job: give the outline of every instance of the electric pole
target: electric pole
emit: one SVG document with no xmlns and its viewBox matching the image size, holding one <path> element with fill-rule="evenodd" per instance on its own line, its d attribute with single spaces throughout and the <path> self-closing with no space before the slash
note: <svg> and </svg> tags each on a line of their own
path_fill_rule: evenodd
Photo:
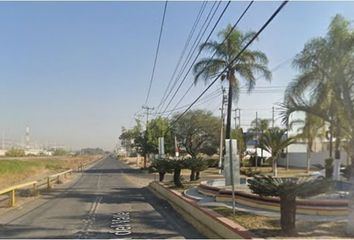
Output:
<svg viewBox="0 0 354 240">
<path fill-rule="evenodd" d="M 143 108 L 142 109 L 146 110 L 145 111 L 146 117 L 146 129 L 147 131 L 148 119 L 149 121 L 149 116 L 154 109 L 154 107 L 149 107 L 145 105 L 141 107 Z"/>
<path fill-rule="evenodd" d="M 221 170 L 223 165 L 223 160 L 224 148 L 223 143 L 224 145 L 224 106 L 226 102 L 226 99 L 225 90 L 222 86 L 222 102 L 220 110 L 221 112 L 221 124 L 220 137 L 220 141 L 219 158 L 219 165 L 218 163 L 219 169 L 219 174 L 221 174 Z"/>
<path fill-rule="evenodd" d="M 148 129 L 148 126 L 149 116 L 154 109 L 154 107 L 149 107 L 145 105 L 141 107 L 143 108 L 141 109 L 147 110 L 145 111 L 146 117 L 146 133 Z M 144 149 L 144 168 L 148 167 L 147 166 L 147 154 L 146 149 L 147 151 L 146 147 L 147 143 L 146 134 L 144 134 L 144 143 L 145 141 L 144 146 L 145 144 Z"/>
<path fill-rule="evenodd" d="M 258 133 L 258 112 L 256 112 L 256 141 L 255 156 L 255 166 L 257 169 L 258 164 L 257 161 L 258 159 L 256 158 L 258 158 L 257 154 L 258 156 L 257 151 L 259 138 Z"/>
<path fill-rule="evenodd" d="M 235 116 L 234 118 L 235 122 L 235 128 L 241 128 L 241 110 L 240 108 L 236 108 L 232 111 L 235 111 Z M 238 126 L 237 123 L 237 119 L 238 121 Z"/>
</svg>

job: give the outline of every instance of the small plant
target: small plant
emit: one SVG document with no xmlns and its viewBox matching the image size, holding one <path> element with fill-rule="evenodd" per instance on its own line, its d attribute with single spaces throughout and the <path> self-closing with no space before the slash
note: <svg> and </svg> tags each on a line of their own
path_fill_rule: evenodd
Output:
<svg viewBox="0 0 354 240">
<path fill-rule="evenodd" d="M 296 235 L 296 197 L 307 197 L 317 195 L 324 192 L 328 190 L 331 185 L 329 181 L 324 178 L 274 178 L 270 176 L 255 176 L 254 179 L 249 179 L 248 181 L 250 189 L 255 193 L 261 196 L 275 196 L 280 198 L 280 209 L 281 217 L 280 221 L 282 230 L 285 234 L 290 235 Z"/>
<path fill-rule="evenodd" d="M 24 157 L 25 155 L 25 151 L 22 149 L 12 148 L 6 152 L 5 155 L 5 156 L 10 157 Z"/>
<path fill-rule="evenodd" d="M 251 167 L 247 167 L 245 168 L 241 168 L 241 171 L 240 169 L 241 174 L 242 174 L 248 177 L 252 177 L 260 174 L 262 172 L 259 170 L 254 169 Z"/>
</svg>

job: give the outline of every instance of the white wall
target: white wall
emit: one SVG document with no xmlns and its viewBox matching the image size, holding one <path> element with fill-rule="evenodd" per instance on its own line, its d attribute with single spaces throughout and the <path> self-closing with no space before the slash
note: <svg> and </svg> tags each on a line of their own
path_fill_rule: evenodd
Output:
<svg viewBox="0 0 354 240">
<path fill-rule="evenodd" d="M 289 166 L 294 167 L 301 167 L 306 168 L 307 166 L 307 153 L 305 152 L 289 152 L 288 154 L 289 162 Z M 324 151 L 322 152 L 315 152 L 311 153 L 311 159 L 310 166 L 312 166 L 312 164 L 319 164 L 324 165 L 324 160 L 329 157 L 329 153 L 328 151 Z M 342 151 L 341 152 L 341 164 L 346 165 L 347 165 L 347 156 L 346 152 Z M 282 159 L 280 159 L 278 163 L 279 166 L 286 166 L 286 158 Z"/>
</svg>

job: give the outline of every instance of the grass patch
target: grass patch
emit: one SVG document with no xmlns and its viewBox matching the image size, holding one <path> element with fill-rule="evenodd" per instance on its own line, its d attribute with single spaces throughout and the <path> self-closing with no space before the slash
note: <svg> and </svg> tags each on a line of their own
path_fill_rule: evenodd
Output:
<svg viewBox="0 0 354 240">
<path fill-rule="evenodd" d="M 232 211 L 233 210 L 225 207 L 208 207 L 218 213 L 243 226 L 254 234 L 259 237 L 266 238 L 280 238 L 285 237 L 281 230 L 279 220 L 270 217 L 257 215 L 252 213 L 240 211 L 236 211 L 235 215 L 233 215 Z M 309 220 L 298 220 L 296 223 L 298 234 L 292 237 L 309 238 L 318 238 L 322 239 L 335 238 L 346 238 L 350 237 L 345 234 L 347 220 L 335 221 L 313 221 Z"/>
<path fill-rule="evenodd" d="M 68 156 L 66 157 L 50 157 L 46 158 L 40 157 L 27 158 L 1 159 L 0 162 L 0 189 L 1 189 L 20 183 L 27 181 L 37 180 L 51 174 L 57 173 L 69 169 L 76 169 L 81 164 L 86 164 L 91 162 L 101 157 L 99 156 L 82 156 L 74 157 Z"/>
<path fill-rule="evenodd" d="M 224 207 L 208 207 L 211 209 L 225 217 L 226 217 L 241 225 L 256 235 L 260 237 L 272 237 L 281 236 L 281 231 L 279 223 L 279 220 L 265 216 L 262 216 L 247 212 L 241 211 L 236 211 L 234 216 L 231 209 Z"/>
</svg>

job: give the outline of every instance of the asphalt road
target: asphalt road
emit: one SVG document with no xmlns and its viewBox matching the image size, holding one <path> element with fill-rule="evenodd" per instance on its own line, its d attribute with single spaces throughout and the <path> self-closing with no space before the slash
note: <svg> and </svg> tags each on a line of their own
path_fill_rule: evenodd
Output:
<svg viewBox="0 0 354 240">
<path fill-rule="evenodd" d="M 0 217 L 0 238 L 205 238 L 199 233 L 177 213 L 172 208 L 168 203 L 157 198 L 144 187 L 149 180 L 146 175 L 142 174 L 111 157 L 107 157 L 85 172 L 67 188 L 56 188 L 51 192 L 23 206 L 7 212 Z"/>
</svg>

